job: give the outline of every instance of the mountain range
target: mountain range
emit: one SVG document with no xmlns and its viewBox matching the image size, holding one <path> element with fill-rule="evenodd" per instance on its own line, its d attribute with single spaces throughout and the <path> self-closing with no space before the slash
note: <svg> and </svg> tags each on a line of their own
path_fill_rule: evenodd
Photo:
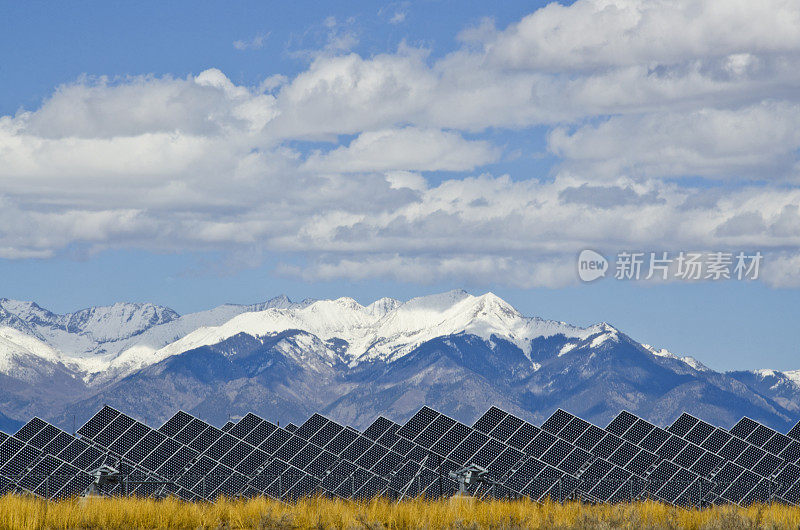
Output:
<svg viewBox="0 0 800 530">
<path fill-rule="evenodd" d="M 206 311 L 184 315 L 155 304 L 120 303 L 59 315 L 30 302 L 0 299 L 0 430 L 11 431 L 34 415 L 71 430 L 105 404 L 122 408 L 149 423 L 163 422 L 179 408 L 218 425 L 249 411 L 278 422 L 300 422 L 316 411 L 341 422 L 362 428 L 379 414 L 402 422 L 425 404 L 468 423 L 493 404 L 537 423 L 560 407 L 602 425 L 624 408 L 657 424 L 668 424 L 684 410 L 715 424 L 731 425 L 744 415 L 784 431 L 800 420 L 800 373 L 769 370 L 718 373 L 691 357 L 677 355 L 637 341 L 606 322 L 585 327 L 523 315 L 492 292 L 477 297 L 460 290 L 402 301 L 384 298 L 365 306 L 350 298 L 293 302 L 284 295 L 255 305 L 225 305 Z"/>
</svg>

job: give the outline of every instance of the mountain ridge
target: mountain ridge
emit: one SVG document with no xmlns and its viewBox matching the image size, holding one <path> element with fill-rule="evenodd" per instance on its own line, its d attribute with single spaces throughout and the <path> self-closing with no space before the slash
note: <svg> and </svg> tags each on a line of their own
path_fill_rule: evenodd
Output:
<svg viewBox="0 0 800 530">
<path fill-rule="evenodd" d="M 501 405 L 535 422 L 561 406 L 600 423 L 625 408 L 662 424 L 683 408 L 718 424 L 732 423 L 744 414 L 781 428 L 800 418 L 800 385 L 783 373 L 755 376 L 750 372 L 717 373 L 691 357 L 678 355 L 638 342 L 606 322 L 582 328 L 561 322 L 526 316 L 492 293 L 475 296 L 460 290 L 401 301 L 385 297 L 365 306 L 351 298 L 294 302 L 284 295 L 253 305 L 228 305 L 182 316 L 161 306 L 120 304 L 83 312 L 83 321 L 105 330 L 135 314 L 137 321 L 120 327 L 119 338 L 107 333 L 87 351 L 85 343 L 56 334 L 62 348 L 76 348 L 71 354 L 18 328 L 38 331 L 59 317 L 35 304 L 0 300 L 0 372 L 9 383 L 0 388 L 0 412 L 15 422 L 32 412 L 61 423 L 90 414 L 105 403 L 116 404 L 154 421 L 162 421 L 178 407 L 210 420 L 222 420 L 230 414 L 252 411 L 287 421 L 299 421 L 316 409 L 353 425 L 378 414 L 393 415 L 399 420 L 426 403 L 464 419 L 492 405 Z M 89 329 L 77 325 L 67 334 L 85 339 Z M 37 307 L 19 316 L 8 309 Z"/>
</svg>

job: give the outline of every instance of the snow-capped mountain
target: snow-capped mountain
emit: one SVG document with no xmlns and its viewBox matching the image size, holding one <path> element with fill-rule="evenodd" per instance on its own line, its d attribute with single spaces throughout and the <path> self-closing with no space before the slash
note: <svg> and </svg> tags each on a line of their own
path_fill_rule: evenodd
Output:
<svg viewBox="0 0 800 530">
<path fill-rule="evenodd" d="M 62 423 L 90 415 L 105 402 L 136 412 L 144 419 L 159 422 L 181 407 L 213 422 L 252 410 L 264 416 L 286 421 L 302 421 L 310 412 L 319 411 L 358 427 L 380 413 L 400 420 L 426 403 L 464 420 L 494 403 L 538 422 L 559 406 L 601 423 L 625 408 L 664 424 L 685 409 L 717 423 L 733 423 L 744 414 L 782 428 L 800 417 L 796 398 L 753 376 L 717 373 L 691 357 L 678 355 L 637 342 L 605 322 L 584 328 L 524 315 L 492 293 L 475 296 L 460 290 L 402 301 L 386 298 L 364 306 L 350 298 L 294 302 L 283 296 L 255 305 L 226 305 L 207 311 L 181 316 L 168 308 L 147 304 L 117 304 L 58 316 L 30 302 L 0 300 L 0 413 L 14 421 L 36 414 Z"/>
</svg>

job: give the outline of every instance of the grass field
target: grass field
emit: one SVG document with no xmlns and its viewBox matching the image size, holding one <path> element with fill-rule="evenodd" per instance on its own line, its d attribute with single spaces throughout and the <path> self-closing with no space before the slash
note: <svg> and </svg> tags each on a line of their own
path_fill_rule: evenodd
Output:
<svg viewBox="0 0 800 530">
<path fill-rule="evenodd" d="M 685 528 L 697 529 L 800 528 L 800 508 L 777 505 L 759 505 L 746 508 L 722 507 L 703 510 L 688 511 L 650 502 L 616 505 L 595 505 L 546 503 L 540 504 L 524 501 L 498 501 L 488 502 L 464 500 L 433 501 L 415 500 L 393 503 L 379 499 L 368 502 L 356 502 L 311 498 L 294 504 L 284 504 L 266 499 L 220 500 L 214 503 L 187 503 L 173 499 L 157 500 L 128 498 L 122 499 L 95 498 L 47 501 L 25 496 L 7 495 L 0 499 L 0 529 L 91 529 L 172 528 L 176 529 L 307 528 L 377 529 L 442 528 L 590 528 L 594 529 Z"/>
</svg>

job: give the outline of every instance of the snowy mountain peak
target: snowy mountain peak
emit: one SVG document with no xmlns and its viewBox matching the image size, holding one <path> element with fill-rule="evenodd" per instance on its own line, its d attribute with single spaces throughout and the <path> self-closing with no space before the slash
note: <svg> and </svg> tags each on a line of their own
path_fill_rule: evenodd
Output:
<svg viewBox="0 0 800 530">
<path fill-rule="evenodd" d="M 647 344 L 642 344 L 643 347 L 654 355 L 660 357 L 669 358 L 681 361 L 698 371 L 709 371 L 710 369 L 702 363 L 693 357 L 689 356 L 679 356 L 663 348 L 659 349 Z"/>
</svg>

